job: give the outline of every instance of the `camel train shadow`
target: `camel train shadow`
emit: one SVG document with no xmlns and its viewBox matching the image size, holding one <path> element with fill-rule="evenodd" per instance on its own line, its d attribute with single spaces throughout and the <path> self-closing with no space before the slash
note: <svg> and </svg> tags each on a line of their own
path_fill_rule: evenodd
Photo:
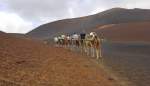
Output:
<svg viewBox="0 0 150 86">
<path fill-rule="evenodd" d="M 56 36 L 53 38 L 55 47 L 61 47 L 69 49 L 72 51 L 79 52 L 82 54 L 86 54 L 88 56 L 92 57 L 96 57 L 97 60 L 102 60 L 102 43 L 104 39 L 103 38 L 103 37 L 98 36 L 95 32 L 91 32 L 89 33 L 80 33 L 82 34 L 73 33 L 72 35 L 66 34 L 68 35 L 64 34 L 63 34 Z"/>
</svg>

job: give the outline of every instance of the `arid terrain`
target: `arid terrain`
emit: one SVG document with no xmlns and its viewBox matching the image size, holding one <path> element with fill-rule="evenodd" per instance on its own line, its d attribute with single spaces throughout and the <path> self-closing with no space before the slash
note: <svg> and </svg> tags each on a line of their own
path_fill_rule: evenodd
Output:
<svg viewBox="0 0 150 86">
<path fill-rule="evenodd" d="M 69 19 L 60 20 L 53 22 L 49 22 L 51 23 L 44 24 L 36 28 L 28 33 L 26 34 L 29 36 L 33 38 L 43 40 L 52 38 L 55 36 L 62 34 L 72 34 L 75 32 L 79 33 L 84 32 L 88 33 L 89 32 L 98 28 L 103 27 L 109 25 L 116 24 L 117 26 L 112 27 L 114 31 L 115 29 L 116 31 L 115 27 L 118 27 L 117 30 L 117 32 L 113 32 L 112 33 L 113 34 L 117 33 L 116 37 L 117 36 L 120 35 L 118 32 L 124 31 L 124 29 L 127 29 L 125 33 L 123 34 L 127 35 L 127 33 L 133 32 L 136 33 L 133 37 L 131 38 L 135 38 L 136 35 L 141 35 L 144 33 L 139 33 L 139 31 L 140 27 L 137 28 L 139 29 L 134 28 L 138 26 L 134 23 L 150 22 L 150 10 L 148 9 L 131 9 L 117 8 L 113 8 L 108 10 L 107 10 L 94 15 L 92 15 L 84 17 Z M 111 31 L 110 29 L 105 29 L 106 35 L 111 33 Z M 143 25 L 141 27 L 145 29 L 147 29 L 149 28 Z M 142 30 L 146 32 L 148 31 L 146 30 Z M 149 26 L 148 24 L 145 25 Z M 129 24 L 129 28 L 128 26 Z M 136 32 L 138 32 L 137 34 Z M 136 38 L 138 38 L 137 36 Z M 125 25 L 125 28 L 124 27 Z M 144 28 L 145 27 L 147 28 Z"/>
<path fill-rule="evenodd" d="M 0 41 L 1 39 L 0 46 L 0 85 L 3 86 L 120 86 L 120 81 L 111 75 L 111 73 L 105 71 L 103 67 L 98 64 L 98 62 L 93 59 L 89 57 L 80 55 L 76 53 L 70 52 L 69 50 L 61 48 L 57 48 L 49 45 L 44 44 L 43 42 L 27 39 L 14 37 L 10 34 L 0 33 Z"/>
<path fill-rule="evenodd" d="M 136 9 L 113 8 L 97 14 L 78 18 L 60 20 L 45 24 L 38 27 L 34 29 L 30 32 L 26 34 L 14 34 L 10 33 L 8 34 L 1 32 L 0 33 L 0 86 L 150 86 L 150 69 L 149 65 L 150 61 L 150 15 L 150 9 Z M 43 40 L 47 40 L 51 41 L 52 37 L 62 34 L 68 34 L 85 32 L 87 33 L 91 31 L 94 31 L 105 39 L 102 44 L 103 63 L 85 55 L 81 55 L 80 53 L 70 51 L 69 49 L 55 47 L 50 44 L 44 44 Z"/>
<path fill-rule="evenodd" d="M 133 83 L 126 86 L 148 86 L 150 85 L 150 69 L 149 65 L 150 61 L 150 43 L 136 42 L 106 42 L 104 43 L 103 44 L 103 54 L 105 66 L 106 66 L 115 73 L 119 75 L 123 80 L 131 81 Z M 134 85 L 133 84 L 134 82 Z"/>
<path fill-rule="evenodd" d="M 117 24 L 113 24 L 101 26 L 97 28 L 94 30 L 92 30 L 100 34 L 103 34 L 103 38 L 104 36 L 107 40 L 112 41 L 120 41 L 129 42 L 127 41 L 136 42 L 150 42 L 149 35 L 150 37 L 149 31 L 150 33 L 150 22 L 136 22 L 132 23 L 127 23 Z"/>
</svg>

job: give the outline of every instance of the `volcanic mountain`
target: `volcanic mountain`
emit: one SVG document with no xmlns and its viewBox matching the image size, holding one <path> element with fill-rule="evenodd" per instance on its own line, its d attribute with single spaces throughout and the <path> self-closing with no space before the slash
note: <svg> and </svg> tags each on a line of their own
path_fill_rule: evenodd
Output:
<svg viewBox="0 0 150 86">
<path fill-rule="evenodd" d="M 28 33 L 27 34 L 27 35 L 32 37 L 33 38 L 44 40 L 45 39 L 52 38 L 54 36 L 65 33 L 65 34 L 67 33 L 71 34 L 75 32 L 79 33 L 83 31 L 87 32 L 90 31 L 94 30 L 95 28 L 99 28 L 101 26 L 113 24 L 117 24 L 128 23 L 123 25 L 128 25 L 129 23 L 144 22 L 150 22 L 150 10 L 146 9 L 137 9 L 139 8 L 131 9 L 117 8 L 113 8 L 108 10 L 107 10 L 97 14 L 83 17 L 70 19 L 66 19 L 53 22 L 46 24 L 40 26 Z M 133 30 L 136 32 L 136 29 Z M 128 30 L 129 32 L 131 31 L 129 30 Z M 109 30 L 111 29 L 106 29 Z M 133 25 L 135 25 L 134 23 Z M 118 30 L 120 30 L 119 28 Z M 133 32 L 132 30 L 131 32 Z"/>
</svg>

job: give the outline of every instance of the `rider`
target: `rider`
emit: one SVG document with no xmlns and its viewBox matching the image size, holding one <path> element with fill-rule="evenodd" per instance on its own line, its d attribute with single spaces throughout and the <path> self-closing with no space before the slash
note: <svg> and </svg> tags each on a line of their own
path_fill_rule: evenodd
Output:
<svg viewBox="0 0 150 86">
<path fill-rule="evenodd" d="M 85 50 L 85 41 L 86 33 L 82 32 L 81 34 L 80 32 L 80 38 L 81 50 L 82 54 Z"/>
<path fill-rule="evenodd" d="M 82 33 L 80 34 L 81 44 L 83 44 L 83 40 L 85 39 L 86 33 Z"/>
<path fill-rule="evenodd" d="M 58 37 L 54 37 L 54 41 L 56 44 L 57 46 L 58 42 Z"/>
<path fill-rule="evenodd" d="M 78 46 L 79 44 L 79 35 L 76 33 L 74 33 L 72 37 L 73 43 L 74 46 Z"/>
</svg>

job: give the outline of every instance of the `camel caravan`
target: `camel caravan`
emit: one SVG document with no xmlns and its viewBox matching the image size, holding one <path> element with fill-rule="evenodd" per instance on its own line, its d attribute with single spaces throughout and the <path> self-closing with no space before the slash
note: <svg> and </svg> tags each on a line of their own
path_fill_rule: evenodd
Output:
<svg viewBox="0 0 150 86">
<path fill-rule="evenodd" d="M 82 54 L 86 53 L 85 54 L 91 57 L 96 57 L 98 59 L 102 59 L 102 55 L 101 51 L 102 45 L 101 47 L 102 43 L 102 39 L 99 37 L 98 36 L 95 32 L 91 32 L 87 34 L 85 33 L 83 33 L 79 34 L 75 33 L 71 35 L 68 35 L 62 34 L 58 36 L 54 37 L 55 46 L 57 47 L 61 47 L 68 48 L 73 51 L 81 52 Z"/>
</svg>

